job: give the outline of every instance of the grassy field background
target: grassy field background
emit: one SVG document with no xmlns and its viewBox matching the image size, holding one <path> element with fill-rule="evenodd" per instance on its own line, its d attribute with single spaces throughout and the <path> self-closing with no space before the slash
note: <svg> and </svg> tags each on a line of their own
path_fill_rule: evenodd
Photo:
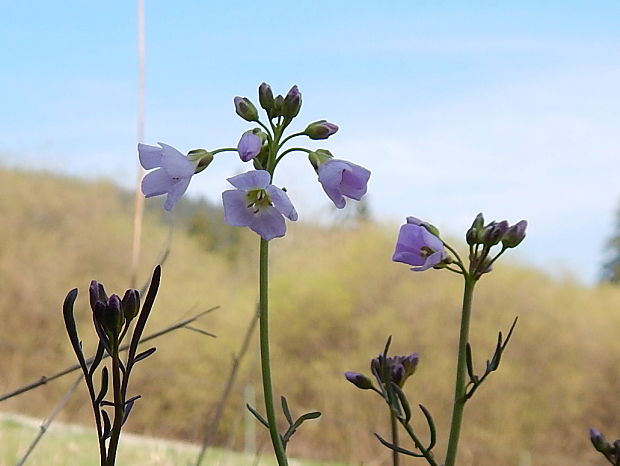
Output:
<svg viewBox="0 0 620 466">
<path fill-rule="evenodd" d="M 388 335 L 393 335 L 393 349 L 397 354 L 421 353 L 420 366 L 406 387 L 412 402 L 425 404 L 435 416 L 439 435 L 438 453 L 444 451 L 448 428 L 462 284 L 456 275 L 438 271 L 416 274 L 390 260 L 398 227 L 352 217 L 328 228 L 301 222 L 290 225 L 287 237 L 271 242 L 272 344 L 275 393 L 287 396 L 294 414 L 317 409 L 324 413 L 320 420 L 307 423 L 291 441 L 291 454 L 297 457 L 371 465 L 389 465 L 389 454 L 372 438 L 372 432 L 388 433 L 388 421 L 379 398 L 358 390 L 343 379 L 346 370 L 367 372 L 370 359 L 380 352 Z M 467 407 L 459 465 L 602 465 L 590 445 L 586 430 L 593 425 L 613 438 L 620 436 L 620 368 L 620 289 L 609 286 L 585 287 L 569 277 L 556 280 L 518 262 L 518 253 L 499 263 L 495 271 L 480 282 L 475 300 L 471 335 L 476 367 L 491 356 L 499 330 L 506 331 L 517 314 L 520 322 L 499 370 L 491 376 Z M 132 217 L 131 195 L 106 182 L 90 182 L 4 169 L 0 171 L 0 232 L 0 392 L 4 393 L 75 363 L 61 319 L 61 304 L 67 292 L 76 286 L 81 290 L 74 310 L 86 353 L 96 345 L 86 290 L 92 278 L 104 283 L 108 292 L 122 293 L 129 285 Z M 163 268 L 162 285 L 146 334 L 156 331 L 192 313 L 218 304 L 222 308 L 204 317 L 199 326 L 218 335 L 216 339 L 182 329 L 156 340 L 157 351 L 134 372 L 130 394 L 141 394 L 126 427 L 128 432 L 187 442 L 199 442 L 223 388 L 230 365 L 254 310 L 257 297 L 257 239 L 251 232 L 224 226 L 220 210 L 206 204 L 185 202 L 172 215 L 165 215 L 157 199 L 147 205 L 140 282 L 146 281 L 166 244 L 171 252 Z M 248 392 L 261 407 L 257 343 L 254 337 L 215 441 L 226 450 L 243 450 L 246 443 L 243 422 Z M 75 378 L 70 375 L 0 404 L 0 411 L 45 418 Z M 79 387 L 61 414 L 62 422 L 92 426 L 92 416 L 84 387 Z M 15 450 L 0 441 L 0 459 Z M 257 427 L 256 445 L 263 443 L 266 433 Z M 171 463 L 147 463 L 142 464 L 184 464 L 182 458 Z M 172 219 L 176 227 L 169 243 Z M 428 219 L 440 226 L 442 219 Z"/>
</svg>

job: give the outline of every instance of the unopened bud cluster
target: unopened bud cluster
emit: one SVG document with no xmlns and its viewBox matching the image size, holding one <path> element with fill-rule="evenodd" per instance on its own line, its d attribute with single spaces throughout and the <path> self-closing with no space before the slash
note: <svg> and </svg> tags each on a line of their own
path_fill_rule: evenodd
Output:
<svg viewBox="0 0 620 466">
<path fill-rule="evenodd" d="M 516 247 L 522 242 L 526 235 L 527 221 L 523 219 L 512 226 L 505 220 L 499 222 L 493 221 L 485 225 L 483 214 L 479 213 L 474 220 L 470 228 L 466 234 L 466 241 L 470 248 L 470 273 L 477 279 L 483 274 L 491 271 L 493 263 L 505 250 Z M 501 243 L 501 250 L 495 257 L 491 257 L 491 248 Z"/>
<path fill-rule="evenodd" d="M 137 315 L 140 308 L 140 299 L 139 292 L 134 289 L 127 289 L 122 300 L 118 295 L 114 294 L 108 298 L 103 285 L 93 280 L 90 285 L 89 290 L 90 304 L 93 314 L 93 319 L 96 331 L 106 349 L 110 352 L 112 348 L 116 346 L 121 338 L 122 332 Z"/>
<path fill-rule="evenodd" d="M 394 383 L 402 388 L 407 379 L 415 373 L 419 360 L 419 356 L 417 352 L 406 356 L 394 356 L 388 357 L 382 354 L 372 359 L 370 365 L 371 372 L 375 378 L 383 387 L 387 387 Z M 373 389 L 374 387 L 370 378 L 363 374 L 356 372 L 345 372 L 345 378 L 360 389 Z"/>
</svg>

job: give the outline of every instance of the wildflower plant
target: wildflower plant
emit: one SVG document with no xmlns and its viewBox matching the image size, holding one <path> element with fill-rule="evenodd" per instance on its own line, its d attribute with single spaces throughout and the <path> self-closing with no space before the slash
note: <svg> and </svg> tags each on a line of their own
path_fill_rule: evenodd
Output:
<svg viewBox="0 0 620 466">
<path fill-rule="evenodd" d="M 474 291 L 475 286 L 484 274 L 491 272 L 494 264 L 507 250 L 518 246 L 525 237 L 527 222 L 523 220 L 511 226 L 507 221 L 485 223 L 483 215 L 479 213 L 465 235 L 469 250 L 468 264 L 463 261 L 456 250 L 443 240 L 438 229 L 430 223 L 414 217 L 408 217 L 406 223 L 401 226 L 392 260 L 410 265 L 412 271 L 419 272 L 431 269 L 447 270 L 462 276 L 464 280 L 464 288 L 451 425 L 444 463 L 439 463 L 433 450 L 436 445 L 437 435 L 432 415 L 422 404 L 418 405 L 425 418 L 429 429 L 428 442 L 424 443 L 411 425 L 412 410 L 403 386 L 408 377 L 414 372 L 419 360 L 417 353 L 407 356 L 388 357 L 389 339 L 383 352 L 371 361 L 371 370 L 377 385 L 368 377 L 358 372 L 347 372 L 344 377 L 359 389 L 374 391 L 382 397 L 390 410 L 392 431 L 392 442 L 387 441 L 379 435 L 375 434 L 381 443 L 392 451 L 393 462 L 395 466 L 399 464 L 399 455 L 422 458 L 431 466 L 455 466 L 465 405 L 491 373 L 498 369 L 500 362 L 517 322 L 515 318 L 506 336 L 499 332 L 496 348 L 491 358 L 487 360 L 483 373 L 477 373 L 474 367 L 472 346 L 469 342 L 469 331 Z M 400 446 L 398 434 L 398 423 L 404 428 L 414 445 L 414 450 Z"/>
<path fill-rule="evenodd" d="M 186 190 L 194 174 L 204 171 L 219 153 L 236 152 L 242 162 L 253 164 L 251 170 L 227 179 L 233 188 L 225 191 L 222 195 L 225 221 L 233 226 L 247 227 L 259 235 L 259 334 L 265 417 L 252 407 L 247 407 L 268 430 L 279 466 L 287 465 L 286 444 L 304 421 L 321 416 L 319 412 L 308 412 L 293 420 L 286 398 L 281 397 L 282 412 L 288 424 L 287 430 L 282 433 L 278 432 L 271 375 L 269 340 L 268 265 L 270 240 L 286 235 L 286 220 L 296 221 L 298 216 L 285 188 L 278 187 L 274 180 L 276 170 L 285 156 L 294 152 L 306 153 L 324 191 L 337 208 L 345 208 L 346 198 L 359 200 L 366 194 L 370 171 L 356 164 L 336 158 L 326 149 L 313 150 L 297 146 L 289 146 L 293 139 L 306 137 L 312 140 L 324 140 L 338 132 L 338 126 L 325 120 L 313 121 L 301 131 L 287 133 L 288 128 L 299 113 L 302 105 L 302 96 L 297 86 L 293 86 L 286 95 L 274 95 L 270 86 L 264 82 L 258 88 L 258 102 L 267 117 L 262 119 L 257 108 L 248 97 L 234 97 L 235 112 L 244 120 L 255 125 L 241 135 L 236 147 L 226 147 L 213 150 L 197 149 L 185 155 L 161 142 L 159 147 L 138 144 L 140 162 L 144 168 L 152 171 L 143 178 L 142 190 L 145 197 L 168 195 L 163 208 L 170 210 Z"/>
<path fill-rule="evenodd" d="M 75 288 L 67 294 L 63 306 L 64 321 L 72 347 L 82 370 L 93 409 L 98 438 L 100 461 L 101 466 L 115 466 L 121 431 L 139 395 L 128 397 L 129 382 L 132 371 L 136 364 L 154 353 L 157 348 L 153 347 L 138 353 L 138 345 L 154 302 L 160 282 L 160 267 L 157 266 L 152 276 L 151 283 L 141 310 L 139 292 L 134 289 L 128 289 L 122 299 L 114 294 L 108 297 L 102 284 L 92 280 L 89 290 L 89 294 L 94 326 L 99 339 L 98 346 L 94 357 L 90 363 L 86 360 L 78 334 L 75 321 L 73 307 L 79 291 Z M 127 357 L 123 360 L 121 356 L 121 346 L 130 329 L 130 323 L 138 317 L 132 332 Z M 104 365 L 99 372 L 100 376 L 99 389 L 96 388 L 95 375 L 106 355 L 111 358 L 110 368 Z M 111 401 L 105 398 L 109 394 L 113 397 Z"/>
</svg>

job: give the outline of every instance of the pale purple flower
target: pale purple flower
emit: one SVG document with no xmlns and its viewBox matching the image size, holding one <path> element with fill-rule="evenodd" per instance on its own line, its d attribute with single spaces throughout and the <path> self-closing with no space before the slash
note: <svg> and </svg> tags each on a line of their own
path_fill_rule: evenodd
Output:
<svg viewBox="0 0 620 466">
<path fill-rule="evenodd" d="M 222 195 L 225 219 L 227 223 L 233 226 L 247 226 L 266 240 L 284 236 L 286 231 L 285 216 L 294 222 L 299 217 L 285 191 L 270 184 L 271 176 L 266 170 L 254 170 L 229 178 L 228 181 L 237 189 L 225 191 Z"/>
<path fill-rule="evenodd" d="M 347 161 L 336 159 L 331 159 L 319 165 L 318 170 L 318 179 L 327 195 L 334 203 L 337 208 L 344 208 L 346 203 L 344 197 L 348 197 L 359 201 L 367 191 L 367 185 L 370 175 L 370 171 L 360 166 Z"/>
<path fill-rule="evenodd" d="M 371 389 L 373 386 L 372 381 L 366 376 L 360 373 L 348 371 L 344 374 L 346 379 L 357 387 L 361 389 Z"/>
<path fill-rule="evenodd" d="M 250 130 L 242 135 L 237 147 L 237 150 L 242 161 L 246 162 L 254 158 L 260 152 L 262 144 L 260 137 L 255 134 Z"/>
<path fill-rule="evenodd" d="M 395 250 L 392 259 L 393 261 L 400 262 L 413 266 L 410 270 L 417 271 L 423 271 L 435 266 L 444 260 L 447 256 L 445 252 L 443 243 L 439 238 L 428 231 L 425 227 L 415 223 L 408 223 L 401 226 Z"/>
<path fill-rule="evenodd" d="M 146 198 L 167 194 L 167 198 L 164 204 L 166 210 L 170 211 L 185 192 L 196 169 L 198 161 L 191 161 L 175 148 L 163 143 L 157 143 L 162 147 L 151 146 L 139 143 L 138 148 L 140 163 L 145 170 L 158 169 L 148 173 L 142 180 L 142 191 Z"/>
</svg>

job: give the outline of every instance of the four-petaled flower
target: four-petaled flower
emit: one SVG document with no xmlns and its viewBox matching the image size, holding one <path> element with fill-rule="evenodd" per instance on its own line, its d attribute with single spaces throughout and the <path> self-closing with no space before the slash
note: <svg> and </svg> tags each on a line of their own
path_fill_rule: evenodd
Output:
<svg viewBox="0 0 620 466">
<path fill-rule="evenodd" d="M 401 226 L 394 254 L 392 260 L 396 262 L 401 262 L 413 266 L 410 270 L 417 271 L 423 271 L 435 266 L 441 262 L 447 257 L 442 240 L 432 233 L 423 225 L 421 221 L 413 222 L 414 218 L 410 217 L 412 221 L 406 224 Z"/>
<path fill-rule="evenodd" d="M 254 170 L 229 178 L 228 181 L 237 189 L 225 191 L 222 195 L 225 219 L 227 223 L 233 226 L 247 226 L 266 240 L 284 236 L 286 231 L 285 216 L 294 222 L 299 217 L 285 191 L 270 184 L 271 176 L 266 170 Z"/>
<path fill-rule="evenodd" d="M 196 169 L 198 161 L 191 161 L 175 148 L 163 143 L 157 143 L 162 147 L 151 146 L 139 143 L 138 148 L 140 163 L 147 170 L 158 168 L 147 174 L 142 181 L 142 191 L 146 198 L 167 194 L 167 198 L 164 204 L 166 210 L 170 211 L 185 192 Z"/>
<path fill-rule="evenodd" d="M 340 209 L 345 207 L 345 196 L 359 201 L 363 195 L 367 193 L 367 185 L 370 175 L 370 171 L 365 168 L 347 161 L 336 159 L 331 159 L 318 166 L 318 179 L 327 195 L 334 203 L 336 207 Z"/>
</svg>

